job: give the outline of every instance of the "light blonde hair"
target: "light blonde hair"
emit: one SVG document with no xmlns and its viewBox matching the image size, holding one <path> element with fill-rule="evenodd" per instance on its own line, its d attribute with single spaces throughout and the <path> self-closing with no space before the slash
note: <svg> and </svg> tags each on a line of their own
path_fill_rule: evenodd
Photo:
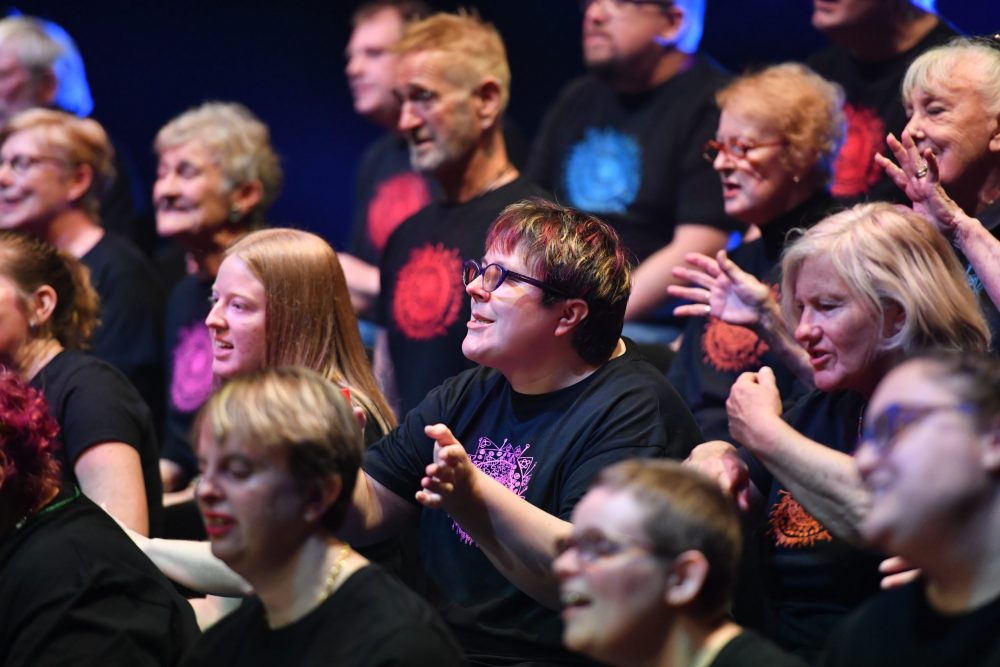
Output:
<svg viewBox="0 0 1000 667">
<path fill-rule="evenodd" d="M 311 233 L 287 228 L 254 231 L 227 248 L 225 257 L 238 257 L 264 286 L 266 303 L 265 346 L 266 367 L 299 366 L 314 370 L 336 384 L 350 389 L 353 398 L 376 423 L 383 433 L 396 426 L 395 417 L 378 387 L 363 347 L 342 268 L 335 252 L 323 239 Z"/>
<path fill-rule="evenodd" d="M 313 371 L 303 368 L 286 367 L 265 369 L 238 376 L 228 382 L 208 400 L 199 413 L 195 423 L 195 434 L 199 441 L 206 432 L 213 441 L 221 444 L 233 440 L 247 447 L 287 451 L 288 467 L 303 494 L 308 496 L 332 475 L 339 476 L 342 483 L 341 493 L 321 519 L 324 525 L 331 533 L 339 527 L 350 504 L 354 485 L 364 454 L 364 446 L 359 426 L 346 400 L 334 384 Z"/>
<path fill-rule="evenodd" d="M 10 47 L 18 61 L 28 72 L 34 82 L 40 82 L 43 77 L 52 73 L 53 65 L 64 50 L 46 31 L 42 22 L 35 18 L 24 16 L 17 16 L 0 19 L 0 47 Z"/>
<path fill-rule="evenodd" d="M 787 141 L 787 153 L 780 157 L 785 167 L 796 174 L 813 170 L 817 171 L 825 182 L 832 178 L 833 164 L 842 143 L 846 126 L 843 112 L 844 94 L 840 86 L 825 79 L 804 65 L 797 63 L 784 63 L 739 77 L 716 93 L 716 100 L 720 108 L 742 115 L 755 122 L 769 126 Z"/>
<path fill-rule="evenodd" d="M 95 120 L 88 118 L 80 118 L 68 113 L 48 109 L 36 108 L 21 112 L 12 117 L 0 131 L 0 146 L 13 135 L 20 132 L 36 132 L 42 144 L 67 163 L 69 170 L 85 164 L 91 169 L 91 184 L 80 200 L 78 206 L 95 221 L 99 221 L 101 197 L 105 194 L 115 178 L 114 150 L 103 127 Z"/>
<path fill-rule="evenodd" d="M 910 209 L 886 203 L 860 204 L 828 217 L 811 228 L 786 248 L 782 262 L 782 303 L 785 316 L 790 323 L 797 322 L 801 311 L 795 302 L 795 286 L 805 261 L 813 257 L 826 256 L 852 293 L 861 300 L 881 329 L 884 325 L 886 308 L 890 303 L 898 304 L 903 313 L 903 325 L 897 333 L 879 342 L 877 348 L 880 352 L 907 355 L 926 349 L 965 351 L 985 351 L 989 347 L 990 331 L 955 253 L 941 234 L 928 222 Z"/>
<path fill-rule="evenodd" d="M 906 71 L 901 88 L 903 100 L 907 104 L 911 104 L 915 91 L 927 89 L 933 81 L 946 84 L 953 76 L 954 71 L 959 64 L 967 59 L 980 62 L 981 84 L 976 89 L 988 111 L 994 117 L 1000 113 L 1000 50 L 979 41 L 959 37 L 942 46 L 928 50 L 915 59 Z"/>
<path fill-rule="evenodd" d="M 469 13 L 452 14 L 438 13 L 427 18 L 407 24 L 402 38 L 393 48 L 393 52 L 401 55 L 429 51 L 440 52 L 448 57 L 446 76 L 458 85 L 475 86 L 485 77 L 491 77 L 497 80 L 501 92 L 502 108 L 506 108 L 510 96 L 511 75 L 503 40 L 494 26 Z"/>
<path fill-rule="evenodd" d="M 171 148 L 193 142 L 205 148 L 222 172 L 227 194 L 240 185 L 256 181 L 261 184 L 263 192 L 260 202 L 246 215 L 250 228 L 263 227 L 266 212 L 281 191 L 283 176 L 279 159 L 272 146 L 269 128 L 245 106 L 231 102 L 207 102 L 184 112 L 170 121 L 159 130 L 153 145 L 158 155 Z"/>
</svg>

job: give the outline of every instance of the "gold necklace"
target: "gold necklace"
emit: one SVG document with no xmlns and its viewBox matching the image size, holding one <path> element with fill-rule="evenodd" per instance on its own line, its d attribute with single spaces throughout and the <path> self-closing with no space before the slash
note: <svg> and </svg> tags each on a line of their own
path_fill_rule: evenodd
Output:
<svg viewBox="0 0 1000 667">
<path fill-rule="evenodd" d="M 333 592 L 344 565 L 351 551 L 350 545 L 345 544 L 338 555 L 336 561 L 330 569 L 325 579 L 323 588 L 318 597 L 319 602 L 326 600 Z"/>
</svg>

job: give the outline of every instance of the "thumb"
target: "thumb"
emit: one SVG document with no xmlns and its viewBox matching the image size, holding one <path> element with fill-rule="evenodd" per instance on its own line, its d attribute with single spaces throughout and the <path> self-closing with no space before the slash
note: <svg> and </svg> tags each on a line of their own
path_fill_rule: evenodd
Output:
<svg viewBox="0 0 1000 667">
<path fill-rule="evenodd" d="M 762 366 L 757 373 L 757 378 L 758 384 L 770 387 L 777 388 L 776 377 L 772 369 L 768 366 Z"/>
<path fill-rule="evenodd" d="M 425 435 L 434 440 L 441 447 L 446 447 L 453 444 L 458 444 L 458 441 L 447 426 L 440 423 L 425 426 Z"/>
</svg>

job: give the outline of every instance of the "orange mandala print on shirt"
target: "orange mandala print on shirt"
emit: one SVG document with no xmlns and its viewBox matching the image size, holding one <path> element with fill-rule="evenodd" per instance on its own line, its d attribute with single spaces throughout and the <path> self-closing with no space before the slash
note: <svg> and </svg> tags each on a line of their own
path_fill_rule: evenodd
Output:
<svg viewBox="0 0 1000 667">
<path fill-rule="evenodd" d="M 706 323 L 702 338 L 702 345 L 705 361 L 717 370 L 724 372 L 736 372 L 758 367 L 762 356 L 768 349 L 767 344 L 759 338 L 755 332 L 748 328 L 727 323 L 715 317 L 710 317 Z"/>
<path fill-rule="evenodd" d="M 369 238 L 374 248 L 381 254 L 390 235 L 403 221 L 423 208 L 430 203 L 431 197 L 425 178 L 415 173 L 409 172 L 396 175 L 379 184 L 368 208 L 367 219 L 367 229 Z"/>
<path fill-rule="evenodd" d="M 846 103 L 843 109 L 846 121 L 846 130 L 844 143 L 834 164 L 834 179 L 831 189 L 832 195 L 840 197 L 849 197 L 863 194 L 878 181 L 882 173 L 881 169 L 875 161 L 873 157 L 883 149 L 886 131 L 884 122 L 873 109 L 858 107 Z"/>
<path fill-rule="evenodd" d="M 398 274 L 393 299 L 393 314 L 396 325 L 405 336 L 413 340 L 427 340 L 445 334 L 458 317 L 465 294 L 461 279 L 462 262 L 457 249 L 447 248 L 440 243 L 433 245 L 429 244 L 411 251 L 410 258 Z"/>
<path fill-rule="evenodd" d="M 771 510 L 769 518 L 769 531 L 775 539 L 775 546 L 789 548 L 800 548 L 813 546 L 818 542 L 827 542 L 832 541 L 832 537 L 825 527 L 803 508 L 799 502 L 786 490 L 780 490 L 778 503 Z"/>
</svg>

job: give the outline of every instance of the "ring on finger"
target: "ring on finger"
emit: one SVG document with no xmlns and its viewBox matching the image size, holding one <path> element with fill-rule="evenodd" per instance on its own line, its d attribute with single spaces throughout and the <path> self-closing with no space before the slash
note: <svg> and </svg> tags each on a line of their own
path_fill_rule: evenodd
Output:
<svg viewBox="0 0 1000 667">
<path fill-rule="evenodd" d="M 925 177 L 928 173 L 929 169 L 926 163 L 925 163 L 917 169 L 914 174 L 916 178 L 921 178 Z"/>
</svg>

